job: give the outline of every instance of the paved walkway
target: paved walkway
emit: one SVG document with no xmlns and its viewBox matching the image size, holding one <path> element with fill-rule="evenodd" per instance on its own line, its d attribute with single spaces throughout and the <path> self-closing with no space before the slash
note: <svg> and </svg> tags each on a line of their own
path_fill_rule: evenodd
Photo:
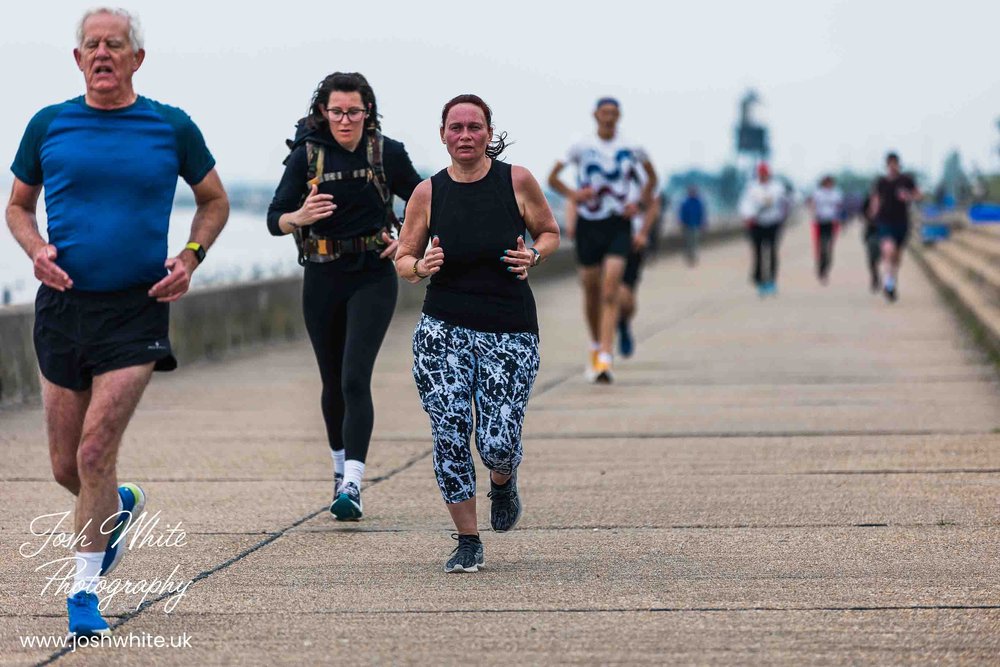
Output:
<svg viewBox="0 0 1000 667">
<path fill-rule="evenodd" d="M 912 262 L 904 267 L 898 304 L 869 295 L 856 228 L 839 242 L 831 286 L 820 287 L 812 274 L 808 229 L 802 225 L 788 234 L 779 298 L 760 301 L 746 282 L 747 249 L 741 242 L 709 249 L 695 271 L 670 258 L 649 270 L 642 286 L 637 356 L 618 365 L 618 382 L 607 389 L 583 382 L 584 344 L 576 285 L 567 279 L 536 288 L 542 322 L 543 368 L 530 406 L 521 479 L 526 514 L 516 532 L 484 535 L 488 570 L 473 576 L 444 575 L 440 568 L 451 547 L 449 523 L 430 470 L 428 426 L 410 377 L 410 336 L 417 314 L 396 318 L 374 376 L 377 418 L 365 493 L 365 522 L 337 525 L 324 510 L 330 496 L 329 463 L 318 411 L 318 382 L 307 343 L 273 349 L 245 358 L 156 377 L 125 440 L 120 475 L 143 483 L 164 527 L 183 523 L 185 546 L 147 546 L 131 553 L 115 575 L 133 581 L 152 578 L 197 579 L 184 595 L 134 610 L 142 595 L 119 594 L 110 607 L 122 624 L 115 635 L 190 635 L 191 649 L 94 649 L 57 658 L 57 664 L 314 664 L 335 662 L 449 664 L 629 663 L 766 664 L 933 662 L 994 663 L 1000 649 L 1000 392 L 995 371 L 962 335 L 950 314 Z M 71 508 L 70 497 L 50 480 L 39 410 L 0 412 L 0 526 L 5 554 L 0 561 L 0 663 L 44 661 L 54 651 L 22 648 L 18 635 L 64 633 L 63 598 L 38 595 L 46 579 L 33 568 L 65 554 L 52 546 L 31 560 L 16 555 L 33 516 Z"/>
</svg>

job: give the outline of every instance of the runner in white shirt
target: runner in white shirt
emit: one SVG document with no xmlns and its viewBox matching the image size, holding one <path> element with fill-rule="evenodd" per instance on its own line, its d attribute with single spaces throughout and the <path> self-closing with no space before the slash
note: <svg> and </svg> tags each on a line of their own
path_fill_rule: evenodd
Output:
<svg viewBox="0 0 1000 667">
<path fill-rule="evenodd" d="M 629 222 L 638 210 L 637 202 L 629 200 L 631 174 L 642 168 L 647 177 L 640 199 L 648 201 L 656 186 L 656 174 L 644 150 L 620 137 L 617 132 L 621 105 L 613 98 L 600 98 L 593 113 L 598 125 L 597 136 L 582 140 L 573 145 L 564 161 L 557 161 L 547 181 L 553 190 L 576 203 L 576 220 L 566 228 L 567 237 L 574 240 L 584 294 L 584 308 L 591 339 L 591 348 L 587 376 L 594 381 L 609 384 L 612 380 L 612 349 L 619 312 L 619 293 L 628 255 L 633 247 L 644 248 L 647 240 L 640 235 L 633 236 Z M 570 188 L 558 177 L 563 168 L 570 163 L 576 167 L 578 187 Z"/>
<path fill-rule="evenodd" d="M 833 258 L 833 245 L 843 217 L 843 193 L 836 187 L 834 177 L 828 174 L 820 182 L 819 186 L 810 199 L 810 204 L 813 214 L 813 236 L 816 258 L 818 276 L 821 283 L 826 285 Z"/>
<path fill-rule="evenodd" d="M 776 281 L 778 269 L 778 249 L 782 224 L 788 216 L 788 201 L 783 184 L 771 178 L 770 169 L 766 163 L 761 163 L 757 169 L 757 179 L 747 185 L 740 199 L 739 212 L 748 230 L 754 253 L 754 259 L 752 279 L 762 297 L 776 294 Z"/>
</svg>

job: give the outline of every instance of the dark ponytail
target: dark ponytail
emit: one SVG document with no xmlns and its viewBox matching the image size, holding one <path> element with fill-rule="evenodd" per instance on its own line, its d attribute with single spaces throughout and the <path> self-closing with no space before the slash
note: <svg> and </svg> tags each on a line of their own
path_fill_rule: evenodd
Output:
<svg viewBox="0 0 1000 667">
<path fill-rule="evenodd" d="M 444 128 L 448 114 L 454 106 L 465 103 L 477 106 L 483 111 L 487 126 L 492 129 L 493 128 L 492 117 L 492 112 L 490 108 L 483 99 L 476 95 L 472 94 L 463 94 L 455 97 L 448 101 L 443 107 L 441 120 L 441 127 Z M 512 142 L 507 142 L 507 132 L 500 132 L 487 146 L 485 152 L 486 156 L 492 159 L 497 159 Z"/>
</svg>

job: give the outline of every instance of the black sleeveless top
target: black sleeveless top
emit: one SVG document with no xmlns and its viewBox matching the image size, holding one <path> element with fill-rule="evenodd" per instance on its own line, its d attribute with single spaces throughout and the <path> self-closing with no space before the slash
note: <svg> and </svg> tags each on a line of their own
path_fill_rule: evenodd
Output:
<svg viewBox="0 0 1000 667">
<path fill-rule="evenodd" d="M 444 169 L 433 176 L 429 235 L 438 237 L 445 256 L 441 270 L 430 278 L 422 310 L 425 314 L 445 322 L 478 331 L 498 333 L 528 332 L 538 334 L 536 305 L 527 280 L 522 281 L 505 268 L 510 265 L 500 260 L 505 250 L 517 248 L 517 236 L 526 235 L 526 226 L 515 199 L 510 164 L 493 160 L 489 172 L 480 180 L 469 183 L 455 182 Z"/>
</svg>

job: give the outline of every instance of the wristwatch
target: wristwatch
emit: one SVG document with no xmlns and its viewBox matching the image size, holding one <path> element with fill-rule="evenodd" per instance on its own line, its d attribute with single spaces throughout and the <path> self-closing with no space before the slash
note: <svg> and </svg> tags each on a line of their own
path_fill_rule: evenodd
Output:
<svg viewBox="0 0 1000 667">
<path fill-rule="evenodd" d="M 193 251 L 199 264 L 202 263 L 206 255 L 206 251 L 202 245 L 196 242 L 189 242 L 184 248 Z"/>
<path fill-rule="evenodd" d="M 536 266 L 541 260 L 541 256 L 539 251 L 535 247 L 528 248 L 534 253 L 534 260 L 532 266 Z"/>
</svg>

